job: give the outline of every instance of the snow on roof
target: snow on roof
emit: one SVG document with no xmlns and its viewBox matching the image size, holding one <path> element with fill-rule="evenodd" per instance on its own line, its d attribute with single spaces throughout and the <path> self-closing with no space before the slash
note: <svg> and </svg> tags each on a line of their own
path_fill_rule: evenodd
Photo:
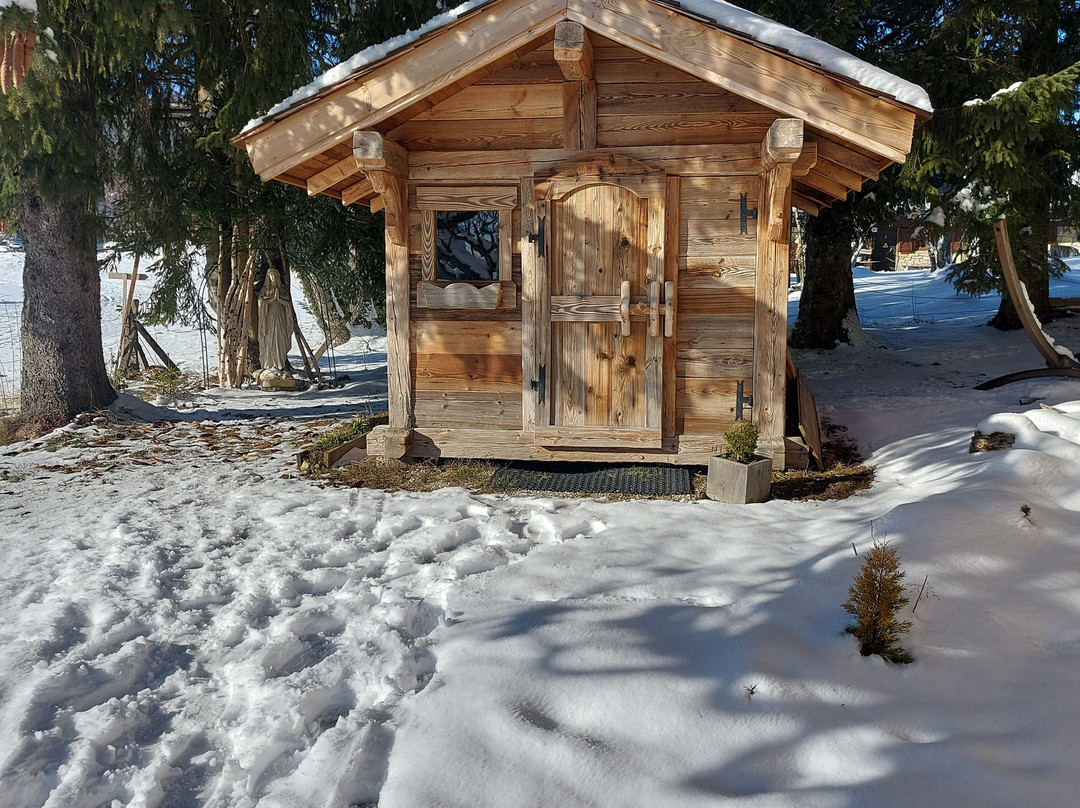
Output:
<svg viewBox="0 0 1080 808">
<path fill-rule="evenodd" d="M 842 50 L 794 29 L 720 0 L 659 0 L 666 4 L 677 6 L 699 15 L 710 18 L 722 27 L 744 35 L 759 43 L 783 50 L 795 58 L 817 65 L 829 72 L 853 80 L 865 88 L 887 94 L 902 103 L 927 112 L 934 112 L 929 97 L 923 88 L 868 63 Z"/>
<path fill-rule="evenodd" d="M 891 96 L 901 103 L 928 112 L 934 111 L 924 88 L 872 65 L 846 52 L 787 26 L 719 0 L 656 0 L 663 4 L 707 19 L 717 26 L 784 52 L 795 58 L 818 66 L 831 73 L 851 80 L 865 88 Z M 416 42 L 426 34 L 453 23 L 462 17 L 496 0 L 470 0 L 437 16 L 418 28 L 363 50 L 309 82 L 261 116 L 249 121 L 241 133 L 247 133 L 278 114 L 347 79 L 357 72 Z"/>
<path fill-rule="evenodd" d="M 263 115 L 248 122 L 241 133 L 252 130 L 268 119 L 309 98 L 325 88 L 338 84 L 362 69 L 383 59 L 392 53 L 414 43 L 427 33 L 448 25 L 478 8 L 495 0 L 469 0 L 464 3 L 432 18 L 418 28 L 367 48 L 325 72 L 306 85 L 298 89 Z"/>
</svg>

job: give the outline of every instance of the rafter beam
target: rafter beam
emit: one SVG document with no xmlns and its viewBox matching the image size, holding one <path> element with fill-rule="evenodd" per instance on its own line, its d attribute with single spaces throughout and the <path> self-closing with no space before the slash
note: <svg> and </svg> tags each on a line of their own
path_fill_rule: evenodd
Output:
<svg viewBox="0 0 1080 808">
<path fill-rule="evenodd" d="M 356 163 L 354 158 L 350 156 L 339 161 L 309 178 L 306 183 L 306 188 L 309 196 L 317 195 L 336 184 L 357 174 L 360 170 Z"/>
<path fill-rule="evenodd" d="M 347 206 L 353 204 L 366 202 L 375 192 L 372 183 L 366 178 L 362 178 L 357 182 L 349 186 L 342 190 L 341 197 L 342 204 Z"/>
</svg>

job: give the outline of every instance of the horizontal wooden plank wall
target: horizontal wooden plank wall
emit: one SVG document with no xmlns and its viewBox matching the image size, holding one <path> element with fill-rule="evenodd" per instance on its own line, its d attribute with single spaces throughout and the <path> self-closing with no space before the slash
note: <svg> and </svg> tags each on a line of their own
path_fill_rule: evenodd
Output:
<svg viewBox="0 0 1080 808">
<path fill-rule="evenodd" d="M 628 146 L 760 143 L 777 113 L 601 37 L 594 37 L 594 68 L 596 79 L 596 148 Z M 385 133 L 410 151 L 451 151 L 561 148 L 565 146 L 563 123 L 563 76 L 554 60 L 553 45 L 550 41 L 518 60 Z"/>
<path fill-rule="evenodd" d="M 720 435 L 735 422 L 736 383 L 744 381 L 744 395 L 752 394 L 754 331 L 754 300 L 757 222 L 748 217 L 745 234 L 741 233 L 741 195 L 746 193 L 747 207 L 757 208 L 758 177 L 685 177 L 681 180 L 678 293 L 678 333 L 676 359 L 676 431 L 688 435 Z"/>
<path fill-rule="evenodd" d="M 522 426 L 521 321 L 520 210 L 513 211 L 512 276 L 516 289 L 513 305 L 497 309 L 434 309 L 417 307 L 416 288 L 423 275 L 423 242 L 422 213 L 416 206 L 417 183 L 411 183 L 410 192 L 409 266 L 410 270 L 411 367 L 413 383 L 414 420 L 418 428 L 478 428 L 500 430 L 520 430 Z M 469 185 L 466 170 L 460 185 Z M 518 186 L 508 186 L 516 194 Z"/>
</svg>

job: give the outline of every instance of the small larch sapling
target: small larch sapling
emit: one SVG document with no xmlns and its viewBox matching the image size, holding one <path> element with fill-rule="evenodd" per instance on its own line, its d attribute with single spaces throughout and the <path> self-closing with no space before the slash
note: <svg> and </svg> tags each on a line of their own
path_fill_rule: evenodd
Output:
<svg viewBox="0 0 1080 808">
<path fill-rule="evenodd" d="M 876 541 L 865 557 L 861 568 L 849 590 L 849 599 L 843 605 L 844 610 L 855 617 L 856 623 L 847 630 L 859 639 L 861 652 L 864 656 L 879 655 L 893 663 L 909 663 L 913 657 L 899 645 L 900 636 L 910 631 L 911 622 L 897 620 L 897 614 L 908 602 L 902 581 L 905 574 L 900 568 L 897 552 L 885 542 Z"/>
</svg>

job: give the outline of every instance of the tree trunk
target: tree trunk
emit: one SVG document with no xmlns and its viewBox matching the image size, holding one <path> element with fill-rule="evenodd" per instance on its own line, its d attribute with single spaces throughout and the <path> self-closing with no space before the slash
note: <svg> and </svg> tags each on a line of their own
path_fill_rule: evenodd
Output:
<svg viewBox="0 0 1080 808">
<path fill-rule="evenodd" d="M 806 232 L 806 272 L 797 319 L 789 340 L 791 347 L 802 348 L 833 349 L 840 342 L 851 342 L 845 325 L 845 320 L 856 308 L 853 279 L 850 267 L 854 226 L 849 216 L 843 210 L 827 209 L 808 221 Z"/>
<path fill-rule="evenodd" d="M 1015 229 L 1010 225 L 1010 238 L 1018 276 L 1025 285 L 1036 315 L 1043 324 L 1053 319 L 1053 311 L 1049 301 L 1049 275 L 1047 255 L 1047 248 L 1049 237 L 1049 214 L 1047 201 L 1046 207 L 1041 209 L 1033 201 L 1026 226 Z M 1007 292 L 1003 291 L 998 311 L 990 322 L 991 326 L 1004 331 L 1021 329 L 1022 325 L 1012 301 Z"/>
<path fill-rule="evenodd" d="M 108 378 L 104 360 L 101 329 L 100 280 L 90 194 L 73 191 L 56 200 L 45 200 L 29 177 L 23 177 L 19 233 L 25 241 L 24 302 L 21 327 L 22 369 L 20 408 L 23 419 L 30 422 L 61 423 L 80 412 L 108 406 L 117 398 Z"/>
</svg>

